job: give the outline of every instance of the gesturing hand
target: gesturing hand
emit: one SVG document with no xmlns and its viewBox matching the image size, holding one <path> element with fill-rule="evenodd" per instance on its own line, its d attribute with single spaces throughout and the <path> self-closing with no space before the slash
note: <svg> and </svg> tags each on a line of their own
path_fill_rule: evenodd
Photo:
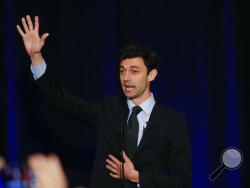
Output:
<svg viewBox="0 0 250 188">
<path fill-rule="evenodd" d="M 41 50 L 45 43 L 46 38 L 50 35 L 48 33 L 44 33 L 40 38 L 39 33 L 39 20 L 38 16 L 35 16 L 35 20 L 34 27 L 32 21 L 29 15 L 27 15 L 25 20 L 24 16 L 22 19 L 22 25 L 24 29 L 24 32 L 19 25 L 17 25 L 17 29 L 19 33 L 22 37 L 26 51 L 32 60 L 32 63 L 36 65 L 41 63 L 42 56 L 41 54 Z M 34 61 L 36 60 L 41 60 L 39 61 Z"/>
<path fill-rule="evenodd" d="M 124 163 L 124 175 L 125 179 L 129 180 L 130 181 L 135 183 L 139 183 L 139 172 L 134 168 L 134 164 L 132 162 L 125 153 L 123 150 L 123 158 L 125 162 Z M 112 155 L 108 155 L 108 157 L 106 160 L 106 167 L 110 172 L 110 176 L 117 179 L 121 179 L 122 176 L 121 171 L 122 166 L 122 162 L 120 161 Z"/>
<path fill-rule="evenodd" d="M 56 155 L 52 155 L 46 156 L 42 154 L 35 154 L 31 156 L 30 156 L 28 160 L 28 162 L 29 166 L 35 175 L 37 186 L 39 188 L 66 188 L 68 187 L 68 183 L 61 164 L 60 160 Z"/>
</svg>

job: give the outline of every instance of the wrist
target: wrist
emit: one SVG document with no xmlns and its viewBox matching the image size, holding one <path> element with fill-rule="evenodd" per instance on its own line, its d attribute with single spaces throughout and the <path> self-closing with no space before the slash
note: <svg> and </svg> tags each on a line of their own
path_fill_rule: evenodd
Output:
<svg viewBox="0 0 250 188">
<path fill-rule="evenodd" d="M 32 63 L 33 66 L 36 67 L 40 66 L 43 62 L 44 60 L 42 55 L 41 52 L 37 52 L 39 53 L 35 53 L 30 56 Z"/>
<path fill-rule="evenodd" d="M 139 171 L 135 170 L 131 173 L 131 177 L 130 180 L 135 183 L 139 183 Z"/>
</svg>

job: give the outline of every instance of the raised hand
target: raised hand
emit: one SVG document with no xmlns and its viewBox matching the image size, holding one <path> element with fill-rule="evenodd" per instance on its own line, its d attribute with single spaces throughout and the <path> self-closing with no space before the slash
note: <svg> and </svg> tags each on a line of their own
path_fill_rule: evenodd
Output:
<svg viewBox="0 0 250 188">
<path fill-rule="evenodd" d="M 29 15 L 27 15 L 25 20 L 24 16 L 22 19 L 22 25 L 24 30 L 23 31 L 19 25 L 17 25 L 17 29 L 19 33 L 22 37 L 26 51 L 30 57 L 34 66 L 37 66 L 41 64 L 43 60 L 42 53 L 41 55 L 41 50 L 45 43 L 46 38 L 49 36 L 49 33 L 44 33 L 40 38 L 39 33 L 39 20 L 38 16 L 35 16 L 34 26 L 31 19 Z"/>
</svg>

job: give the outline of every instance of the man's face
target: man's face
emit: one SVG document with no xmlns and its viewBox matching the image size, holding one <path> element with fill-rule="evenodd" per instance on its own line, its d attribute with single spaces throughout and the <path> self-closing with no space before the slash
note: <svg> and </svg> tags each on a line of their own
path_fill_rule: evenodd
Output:
<svg viewBox="0 0 250 188">
<path fill-rule="evenodd" d="M 139 57 L 134 57 L 136 58 L 128 58 L 121 61 L 120 66 L 120 80 L 123 91 L 126 97 L 132 100 L 134 99 L 135 100 L 139 99 L 142 103 L 144 99 L 147 99 L 150 95 L 150 81 L 147 70 L 147 67 L 145 66 L 143 58 Z"/>
</svg>

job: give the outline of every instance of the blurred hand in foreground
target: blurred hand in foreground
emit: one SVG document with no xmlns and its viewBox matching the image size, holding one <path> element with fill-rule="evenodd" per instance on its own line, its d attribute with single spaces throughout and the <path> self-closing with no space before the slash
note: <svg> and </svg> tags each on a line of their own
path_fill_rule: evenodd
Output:
<svg viewBox="0 0 250 188">
<path fill-rule="evenodd" d="M 67 179 L 65 175 L 59 158 L 55 155 L 51 155 L 47 156 L 42 154 L 34 154 L 36 155 L 31 155 L 28 160 L 28 164 L 31 169 L 35 175 L 37 186 L 39 188 L 67 188 L 68 184 Z"/>
</svg>

